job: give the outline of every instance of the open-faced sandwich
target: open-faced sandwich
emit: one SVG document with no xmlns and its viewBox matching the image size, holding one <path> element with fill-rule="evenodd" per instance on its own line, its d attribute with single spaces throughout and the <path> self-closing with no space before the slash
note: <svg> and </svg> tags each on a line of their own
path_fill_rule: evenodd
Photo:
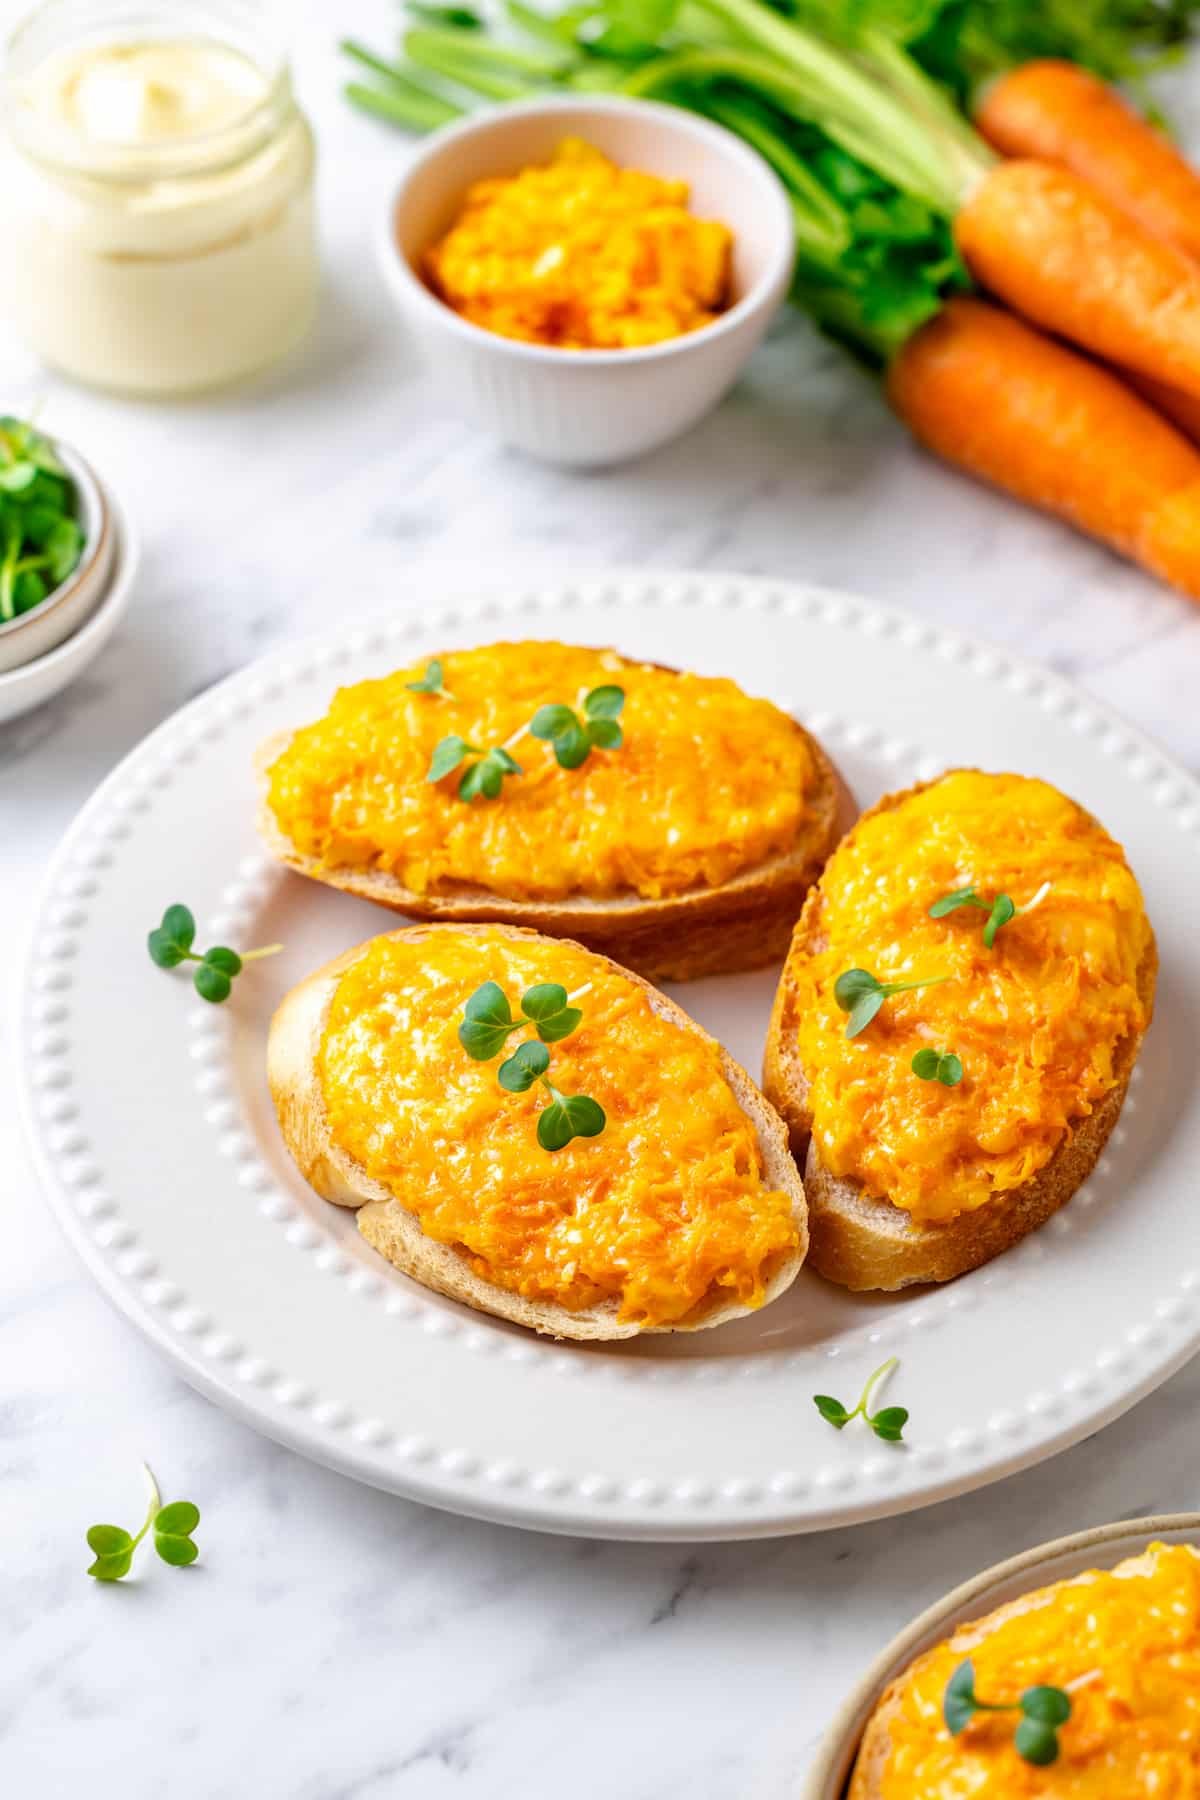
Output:
<svg viewBox="0 0 1200 1800">
<path fill-rule="evenodd" d="M 1119 845 L 1081 807 L 1039 780 L 962 770 L 880 801 L 839 846 L 806 902 L 781 979 L 767 1042 L 764 1089 L 785 1120 L 805 1175 L 812 1239 L 810 1262 L 821 1274 L 854 1289 L 889 1289 L 952 1278 L 1005 1250 L 1065 1203 L 1089 1174 L 1119 1114 L 1131 1071 L 1152 1014 L 1156 947 L 1139 888 Z"/>
<path fill-rule="evenodd" d="M 804 1258 L 807 1236 L 804 1193 L 781 1123 L 745 1072 L 679 1008 L 645 981 L 576 944 L 508 926 L 415 925 L 368 941 L 316 972 L 286 997 L 271 1024 L 267 1073 L 286 1145 L 306 1180 L 324 1198 L 356 1209 L 362 1236 L 407 1275 L 468 1305 L 562 1338 L 607 1339 L 716 1325 L 760 1307 L 790 1286 Z"/>
<path fill-rule="evenodd" d="M 274 854 L 299 872 L 417 918 L 502 921 L 576 938 L 657 980 L 758 966 L 782 955 L 803 901 L 853 808 L 821 747 L 796 721 L 765 700 L 748 698 L 731 680 L 683 674 L 602 651 L 528 641 L 461 651 L 338 691 L 325 717 L 267 742 L 258 756 L 263 792 L 259 829 Z"/>
<path fill-rule="evenodd" d="M 1200 1792 L 1200 1556 L 1193 1547 L 1154 1544 L 1110 1571 L 1091 1571 L 1020 1597 L 978 1621 L 960 1625 L 948 1641 L 921 1656 L 888 1687 L 867 1724 L 847 1800 L 1088 1800 L 1184 1799 Z"/>
</svg>

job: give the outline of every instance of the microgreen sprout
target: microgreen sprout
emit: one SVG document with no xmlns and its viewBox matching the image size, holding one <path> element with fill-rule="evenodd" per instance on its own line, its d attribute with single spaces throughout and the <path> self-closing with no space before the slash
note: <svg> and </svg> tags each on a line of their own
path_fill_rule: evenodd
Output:
<svg viewBox="0 0 1200 1800">
<path fill-rule="evenodd" d="M 499 797 L 505 776 L 522 773 L 521 767 L 503 745 L 486 750 L 470 743 L 457 734 L 450 734 L 442 739 L 435 747 L 426 779 L 430 783 L 436 784 L 461 766 L 464 762 L 468 764 L 458 783 L 457 792 L 459 798 L 468 803 L 481 795 L 488 800 Z"/>
<path fill-rule="evenodd" d="M 224 946 L 216 946 L 201 954 L 192 949 L 197 928 L 194 916 L 186 906 L 177 903 L 167 907 L 160 924 L 147 935 L 147 946 L 151 958 L 159 968 L 172 969 L 184 962 L 192 962 L 198 965 L 193 974 L 193 984 L 200 997 L 213 1004 L 220 1004 L 229 997 L 233 981 L 241 972 L 246 963 L 276 954 L 284 947 L 276 944 L 241 953 Z"/>
<path fill-rule="evenodd" d="M 582 1010 L 570 1005 L 567 990 L 558 983 L 539 983 L 525 992 L 519 1016 L 514 1017 L 509 1000 L 497 982 L 491 980 L 478 989 L 467 1002 L 458 1034 L 460 1043 L 474 1061 L 488 1061 L 503 1052 L 512 1034 L 532 1026 L 537 1036 L 522 1042 L 500 1066 L 497 1079 L 507 1092 L 525 1093 L 538 1081 L 546 1088 L 551 1100 L 538 1114 L 537 1135 L 540 1146 L 548 1152 L 560 1151 L 576 1137 L 594 1137 L 603 1131 L 607 1121 L 603 1108 L 587 1095 L 566 1096 L 549 1081 L 550 1052 L 546 1046 L 569 1036 L 582 1021 Z"/>
<path fill-rule="evenodd" d="M 983 942 L 988 949 L 992 949 L 998 931 L 1016 916 L 1018 910 L 1010 897 L 1004 893 L 998 894 L 993 902 L 989 902 L 979 897 L 972 885 L 943 896 L 929 907 L 929 917 L 939 919 L 964 906 L 974 907 L 989 913 L 983 931 Z"/>
<path fill-rule="evenodd" d="M 422 677 L 417 680 L 405 683 L 407 690 L 416 693 L 428 693 L 441 698 L 449 699 L 454 698 L 444 685 L 443 666 L 440 660 L 434 658 L 427 665 Z"/>
<path fill-rule="evenodd" d="M 923 1048 L 914 1054 L 911 1064 L 912 1071 L 922 1080 L 938 1082 L 947 1087 L 957 1086 L 962 1080 L 964 1072 L 962 1061 L 954 1052 L 940 1052 L 931 1048 Z"/>
<path fill-rule="evenodd" d="M 152 1531 L 155 1549 L 162 1560 L 173 1566 L 186 1566 L 196 1561 L 199 1551 L 191 1535 L 201 1520 L 199 1511 L 191 1501 L 178 1501 L 164 1506 L 158 1486 L 148 1465 L 142 1464 L 149 1493 L 149 1503 L 145 1519 L 135 1536 L 117 1525 L 94 1524 L 85 1535 L 95 1559 L 86 1572 L 99 1581 L 110 1582 L 119 1580 L 129 1573 L 136 1550 L 148 1533 Z"/>
<path fill-rule="evenodd" d="M 845 1036 L 854 1038 L 871 1023 L 888 997 L 903 992 L 939 985 L 951 978 L 946 976 L 918 980 L 881 983 L 871 972 L 854 967 L 838 977 L 834 989 L 834 998 L 840 1009 L 849 1014 Z"/>
<path fill-rule="evenodd" d="M 75 571 L 83 551 L 86 536 L 76 517 L 77 495 L 68 473 L 49 442 L 28 423 L 8 416 L 0 417 L 0 623 L 8 622 L 38 605 Z"/>
<path fill-rule="evenodd" d="M 625 692 L 618 685 L 606 684 L 590 690 L 583 698 L 583 718 L 565 704 L 547 704 L 537 709 L 529 728 L 534 737 L 549 742 L 559 765 L 567 769 L 577 768 L 587 759 L 593 748 L 614 749 L 621 747 L 623 736 L 618 718 L 625 702 Z"/>
<path fill-rule="evenodd" d="M 898 1366 L 899 1358 L 891 1357 L 870 1375 L 854 1408 L 849 1410 L 837 1399 L 828 1395 L 813 1395 L 814 1403 L 823 1418 L 840 1431 L 854 1418 L 861 1416 L 876 1436 L 886 1441 L 900 1441 L 909 1416 L 907 1409 L 900 1407 L 887 1407 L 872 1415 L 868 1409 L 872 1394 L 877 1385 L 886 1379 Z"/>
<path fill-rule="evenodd" d="M 950 1734 L 957 1737 L 978 1713 L 1019 1713 L 1021 1717 L 1014 1736 L 1014 1747 L 1025 1761 L 1036 1766 L 1047 1766 L 1057 1759 L 1060 1749 L 1058 1732 L 1071 1716 L 1071 1699 L 1065 1691 L 1055 1686 L 1041 1685 L 1026 1689 L 1015 1703 L 989 1703 L 979 1700 L 975 1691 L 975 1673 L 972 1661 L 967 1660 L 957 1667 L 948 1681 L 943 1698 L 943 1717 Z"/>
</svg>

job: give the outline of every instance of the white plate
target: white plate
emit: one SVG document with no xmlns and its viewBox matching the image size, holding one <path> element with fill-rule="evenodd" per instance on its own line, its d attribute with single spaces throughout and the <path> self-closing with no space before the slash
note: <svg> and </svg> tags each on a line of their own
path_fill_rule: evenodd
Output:
<svg viewBox="0 0 1200 1800">
<path fill-rule="evenodd" d="M 466 1513 L 552 1530 L 649 1538 L 727 1538 L 815 1529 L 902 1511 L 971 1489 L 1050 1455 L 1121 1413 L 1188 1358 L 1200 1342 L 1200 1245 L 1195 1202 L 1200 1126 L 1194 1071 L 1200 1009 L 1193 898 L 1200 889 L 1200 789 L 1153 746 L 1056 676 L 877 604 L 764 580 L 628 575 L 478 601 L 425 600 L 421 618 L 394 616 L 273 655 L 198 699 L 145 740 L 91 799 L 55 857 L 37 915 L 23 993 L 24 1107 L 45 1187 L 63 1226 L 105 1291 L 197 1387 L 259 1429 L 320 1461 L 387 1489 Z M 939 1290 L 855 1298 L 807 1274 L 760 1316 L 710 1332 L 614 1347 L 558 1347 L 413 1287 L 359 1239 L 352 1217 L 311 1195 L 282 1149 L 265 1087 L 262 1056 L 269 1013 L 285 990 L 325 958 L 394 922 L 388 914 L 275 869 L 254 838 L 250 753 L 265 735 L 321 713 L 333 687 L 442 648 L 522 636 L 560 637 L 730 676 L 797 712 L 826 742 L 864 802 L 956 763 L 1041 774 L 1080 800 L 1126 844 L 1160 938 L 1161 1002 L 1121 1123 L 1090 1181 L 1046 1228 L 988 1267 Z M 202 938 L 246 946 L 282 939 L 286 953 L 245 973 L 228 1005 L 213 1009 L 147 959 L 144 934 L 175 899 L 196 910 Z M 757 1069 L 775 974 L 769 971 L 690 984 L 677 996 L 753 1070 Z M 882 1444 L 858 1424 L 839 1435 L 813 1409 L 814 1391 L 855 1398 L 869 1369 L 893 1353 L 902 1364 L 886 1395 L 912 1412 L 905 1446 Z"/>
</svg>

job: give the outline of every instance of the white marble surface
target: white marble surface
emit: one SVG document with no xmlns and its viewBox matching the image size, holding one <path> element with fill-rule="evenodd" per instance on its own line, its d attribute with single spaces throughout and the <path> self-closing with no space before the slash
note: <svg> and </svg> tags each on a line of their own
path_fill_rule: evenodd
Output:
<svg viewBox="0 0 1200 1800">
<path fill-rule="evenodd" d="M 255 1792 L 283 1800 L 440 1800 L 440 1796 L 728 1800 L 750 1790 L 785 1747 L 799 1765 L 857 1670 L 902 1622 L 950 1585 L 1003 1554 L 1090 1522 L 1200 1504 L 1194 1428 L 1200 1369 L 1186 1370 L 1124 1420 L 1051 1464 L 970 1498 L 894 1522 L 808 1539 L 696 1550 L 546 1539 L 446 1517 L 355 1486 L 256 1437 L 191 1393 L 93 1291 L 41 1204 L 10 1107 L 0 1107 L 0 1786 L 25 1800 L 84 1792 L 128 1800 L 231 1800 Z M 155 722 L 243 661 L 328 617 L 392 606 L 417 609 L 442 578 L 639 563 L 797 574 L 895 600 L 1043 658 L 1110 701 L 1200 770 L 1200 618 L 1194 608 L 1082 541 L 930 465 L 907 444 L 868 382 L 795 319 L 781 323 L 741 389 L 693 435 L 636 467 L 595 476 L 558 475 L 504 452 L 445 416 L 397 329 L 369 257 L 368 231 L 404 143 L 341 109 L 331 36 L 347 26 L 387 42 L 387 0 L 346 0 L 336 15 L 308 0 L 296 6 L 299 84 L 320 129 L 327 295 L 319 332 L 304 357 L 250 392 L 185 408 L 118 404 L 39 375 L 18 347 L 0 336 L 0 395 L 7 411 L 42 396 L 46 425 L 86 448 L 135 510 L 146 542 L 145 572 L 127 622 L 93 671 L 54 705 L 0 732 L 0 975 L 8 982 L 38 873 L 58 835 L 101 777 Z M 96 1518 L 134 1519 L 144 1455 L 170 1492 L 201 1505 L 203 1561 L 187 1575 L 156 1566 L 119 1589 L 86 1580 L 83 1529 Z"/>
</svg>

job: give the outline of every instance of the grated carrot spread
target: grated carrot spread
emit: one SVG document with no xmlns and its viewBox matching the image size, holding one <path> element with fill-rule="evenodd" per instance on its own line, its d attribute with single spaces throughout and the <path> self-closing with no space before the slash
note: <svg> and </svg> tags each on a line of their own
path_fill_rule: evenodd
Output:
<svg viewBox="0 0 1200 1800">
<path fill-rule="evenodd" d="M 464 885 L 519 899 L 551 900 L 573 895 L 661 897 L 717 885 L 792 849 L 812 818 L 819 776 L 804 735 L 794 721 L 769 702 L 748 697 L 730 680 L 677 673 L 601 651 L 544 642 L 526 642 L 444 653 L 445 697 L 410 690 L 421 664 L 338 691 L 325 717 L 297 731 L 269 771 L 268 802 L 281 831 L 298 850 L 329 868 L 374 868 L 392 873 L 412 891 L 439 895 Z M 625 694 L 620 749 L 593 751 L 577 769 L 560 768 L 549 745 L 530 736 L 526 728 L 543 702 L 578 706 L 581 695 L 601 684 L 620 684 Z M 436 784 L 426 780 L 434 747 L 449 733 L 482 747 L 506 743 L 520 766 L 495 800 L 457 798 L 458 771 Z"/>
<path fill-rule="evenodd" d="M 463 1249 L 477 1274 L 516 1294 L 578 1310 L 616 1300 L 622 1320 L 646 1326 L 674 1324 L 718 1301 L 754 1306 L 799 1240 L 789 1197 L 766 1183 L 758 1136 L 727 1082 L 717 1044 L 654 1011 L 649 993 L 613 966 L 572 943 L 448 926 L 381 937 L 340 977 L 331 1004 L 318 1056 L 318 1074 L 331 1138 L 419 1220 L 427 1237 Z M 499 982 L 517 1013 L 523 993 L 538 983 L 561 982 L 584 1015 L 574 1032 L 551 1047 L 550 1077 L 561 1092 L 595 1098 L 608 1116 L 603 1131 L 551 1154 L 537 1143 L 537 1114 L 549 1099 L 540 1083 L 523 1093 L 507 1092 L 496 1079 L 499 1061 L 472 1061 L 456 1036 L 467 1000 L 488 979 Z M 509 1039 L 510 1055 L 525 1033 Z"/>
<path fill-rule="evenodd" d="M 1111 1571 L 1092 1571 L 1033 1593 L 1002 1611 L 998 1625 L 963 1623 L 949 1641 L 921 1657 L 900 1680 L 888 1728 L 890 1749 L 878 1783 L 882 1800 L 1108 1800 L 1197 1800 L 1200 1795 L 1200 1556 L 1189 1546 L 1154 1545 Z M 974 1664 L 976 1695 L 991 1704 L 1012 1704 L 1030 1686 L 1053 1684 L 1068 1692 L 1071 1714 L 1059 1731 L 1059 1756 L 1048 1766 L 1031 1765 L 1016 1750 L 1014 1713 L 979 1713 L 955 1739 L 943 1723 L 942 1702 L 950 1676 L 968 1656 Z"/>
<path fill-rule="evenodd" d="M 455 224 L 425 255 L 425 275 L 439 297 L 464 318 L 496 334 L 533 343 L 572 349 L 619 349 L 655 344 L 709 325 L 728 302 L 732 235 L 724 223 L 696 218 L 688 209 L 688 184 L 617 166 L 596 149 L 579 139 L 566 139 L 548 164 L 473 183 Z"/>
<path fill-rule="evenodd" d="M 809 1075 L 814 1137 L 827 1167 L 925 1222 L 945 1221 L 976 1209 L 1033 1178 L 1126 1073 L 1122 1053 L 1149 1025 L 1155 951 L 1141 893 L 1119 845 L 1083 810 L 1044 781 L 958 770 L 860 821 L 831 857 L 810 900 L 792 952 L 801 1059 Z M 867 1028 L 850 1039 L 833 991 L 839 974 L 861 967 L 882 982 L 946 980 L 888 998 Z M 913 1054 L 925 1049 L 957 1053 L 965 1073 L 957 1086 L 917 1078 Z M 1018 908 L 988 949 L 982 936 L 988 906 L 1003 892 Z M 971 885 L 986 908 L 966 906 L 933 920 L 930 905 Z"/>
</svg>

